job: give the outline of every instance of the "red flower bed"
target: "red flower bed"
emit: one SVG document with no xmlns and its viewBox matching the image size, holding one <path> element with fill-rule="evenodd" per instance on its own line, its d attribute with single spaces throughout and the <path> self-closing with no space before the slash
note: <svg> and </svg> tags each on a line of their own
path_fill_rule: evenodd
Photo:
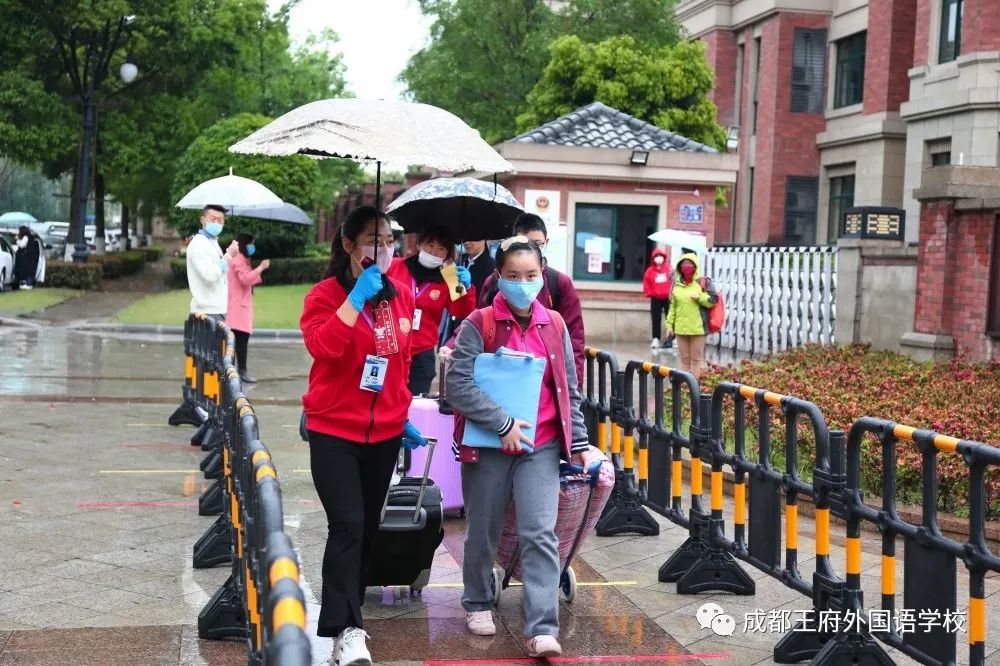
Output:
<svg viewBox="0 0 1000 666">
<path fill-rule="evenodd" d="M 900 354 L 872 351 L 862 346 L 836 348 L 809 346 L 777 355 L 765 362 L 745 362 L 733 367 L 712 367 L 702 380 L 703 390 L 709 390 L 722 381 L 732 381 L 809 400 L 821 409 L 830 428 L 848 431 L 853 420 L 862 416 L 877 417 L 963 439 L 1000 446 L 1000 364 L 974 365 L 958 362 L 920 363 Z M 938 506 L 943 510 L 967 516 L 968 470 L 960 456 L 946 453 L 938 456 Z M 921 502 L 921 456 L 915 446 L 901 441 L 897 446 L 897 500 L 908 503 Z M 880 497 L 882 485 L 882 452 L 876 441 L 867 439 L 862 459 L 864 491 Z M 987 475 L 987 513 L 992 518 L 1000 518 L 1000 469 L 992 468 Z M 807 428 L 800 426 L 803 442 L 799 464 L 800 473 L 810 467 L 812 450 Z M 782 449 L 781 436 L 772 437 L 772 449 Z M 748 413 L 747 424 L 756 424 L 756 414 Z M 748 438 L 747 449 L 757 446 Z M 774 455 L 784 456 L 783 450 L 775 450 Z"/>
</svg>

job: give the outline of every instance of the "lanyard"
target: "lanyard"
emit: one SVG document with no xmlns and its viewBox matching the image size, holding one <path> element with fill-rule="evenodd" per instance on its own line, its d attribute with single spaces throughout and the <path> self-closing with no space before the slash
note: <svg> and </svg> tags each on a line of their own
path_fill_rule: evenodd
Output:
<svg viewBox="0 0 1000 666">
<path fill-rule="evenodd" d="M 426 283 L 418 290 L 418 286 L 415 279 L 411 277 L 411 282 L 413 287 L 414 297 L 415 302 L 421 296 L 431 287 L 431 283 Z"/>
</svg>

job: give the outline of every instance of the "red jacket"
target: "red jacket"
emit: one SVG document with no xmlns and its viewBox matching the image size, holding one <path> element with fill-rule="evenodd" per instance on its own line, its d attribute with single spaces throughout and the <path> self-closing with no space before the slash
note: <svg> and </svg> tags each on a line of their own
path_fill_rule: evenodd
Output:
<svg viewBox="0 0 1000 666">
<path fill-rule="evenodd" d="M 581 302 L 572 280 L 569 276 L 546 265 L 544 271 L 554 273 L 557 280 L 558 302 L 554 304 L 548 288 L 549 275 L 544 276 L 542 289 L 536 299 L 547 308 L 557 311 L 562 317 L 568 329 L 573 350 L 575 363 L 577 369 L 578 385 L 582 389 L 584 384 L 585 346 L 585 332 Z M 492 304 L 492 300 L 486 303 L 484 297 L 496 293 L 495 288 L 498 273 L 494 272 L 484 283 L 483 293 L 480 297 L 480 307 L 485 307 Z"/>
<path fill-rule="evenodd" d="M 353 327 L 346 326 L 335 313 L 347 298 L 347 293 L 335 278 L 328 278 L 318 284 L 306 295 L 300 325 L 305 345 L 313 360 L 309 376 L 308 391 L 302 398 L 308 429 L 358 443 L 381 442 L 401 435 L 412 398 L 408 385 L 411 362 L 413 297 L 407 286 L 394 281 L 393 285 L 399 293 L 389 301 L 399 352 L 390 356 L 383 389 L 380 393 L 361 390 L 360 383 L 366 356 L 376 354 L 374 334 L 364 316 L 360 316 Z"/>
<path fill-rule="evenodd" d="M 411 343 L 413 355 L 433 349 L 438 345 L 442 318 L 446 310 L 453 316 L 459 319 L 463 319 L 476 309 L 476 294 L 475 287 L 468 289 L 465 295 L 453 303 L 450 299 L 449 288 L 445 282 L 430 282 L 418 283 L 412 274 L 405 259 L 396 258 L 392 263 L 386 274 L 401 285 L 399 291 L 406 291 L 410 296 L 415 308 L 421 310 L 419 329 L 413 331 Z"/>
<path fill-rule="evenodd" d="M 670 258 L 664 250 L 657 249 L 651 254 L 651 263 L 644 273 L 643 282 L 643 293 L 647 298 L 669 299 L 671 292 L 671 273 Z M 657 256 L 663 257 L 664 261 L 660 266 L 656 266 L 652 261 Z"/>
</svg>

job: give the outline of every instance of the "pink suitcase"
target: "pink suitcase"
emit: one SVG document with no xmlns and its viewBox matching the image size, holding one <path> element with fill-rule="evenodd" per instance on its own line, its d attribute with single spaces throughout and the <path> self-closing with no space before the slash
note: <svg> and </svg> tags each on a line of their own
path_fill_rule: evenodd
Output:
<svg viewBox="0 0 1000 666">
<path fill-rule="evenodd" d="M 576 579 L 572 567 L 572 561 L 586 537 L 593 531 L 613 490 L 615 479 L 614 467 L 611 461 L 605 458 L 598 472 L 592 476 L 587 474 L 562 474 L 557 518 L 555 532 L 559 542 L 559 552 L 562 569 L 560 588 L 568 601 L 572 602 L 576 591 Z M 517 533 L 513 498 L 508 507 L 504 526 L 498 546 L 497 561 L 503 572 L 499 569 L 494 570 L 495 599 L 499 601 L 500 591 L 508 587 L 511 578 L 520 579 L 519 539 Z"/>
<path fill-rule="evenodd" d="M 409 411 L 409 417 L 414 426 L 426 437 L 435 437 L 444 450 L 432 458 L 430 476 L 441 489 L 443 496 L 443 510 L 453 512 L 459 512 L 464 509 L 461 479 L 461 465 L 451 454 L 451 444 L 454 438 L 454 417 L 450 414 L 440 414 L 438 399 L 418 397 L 413 399 Z M 413 475 L 413 470 L 423 470 L 429 447 L 419 447 L 411 452 L 409 458 L 409 474 Z"/>
</svg>

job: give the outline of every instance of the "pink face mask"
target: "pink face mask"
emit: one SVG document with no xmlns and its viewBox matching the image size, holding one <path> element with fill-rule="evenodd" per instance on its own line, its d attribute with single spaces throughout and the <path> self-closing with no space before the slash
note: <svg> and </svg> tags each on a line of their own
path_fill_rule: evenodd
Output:
<svg viewBox="0 0 1000 666">
<path fill-rule="evenodd" d="M 695 266 L 689 262 L 683 262 L 679 269 L 681 275 L 686 281 L 690 281 L 692 279 L 695 272 Z"/>
<path fill-rule="evenodd" d="M 664 263 L 664 259 L 665 258 L 658 256 L 653 259 L 653 261 L 654 265 L 659 266 L 663 264 Z"/>
</svg>

